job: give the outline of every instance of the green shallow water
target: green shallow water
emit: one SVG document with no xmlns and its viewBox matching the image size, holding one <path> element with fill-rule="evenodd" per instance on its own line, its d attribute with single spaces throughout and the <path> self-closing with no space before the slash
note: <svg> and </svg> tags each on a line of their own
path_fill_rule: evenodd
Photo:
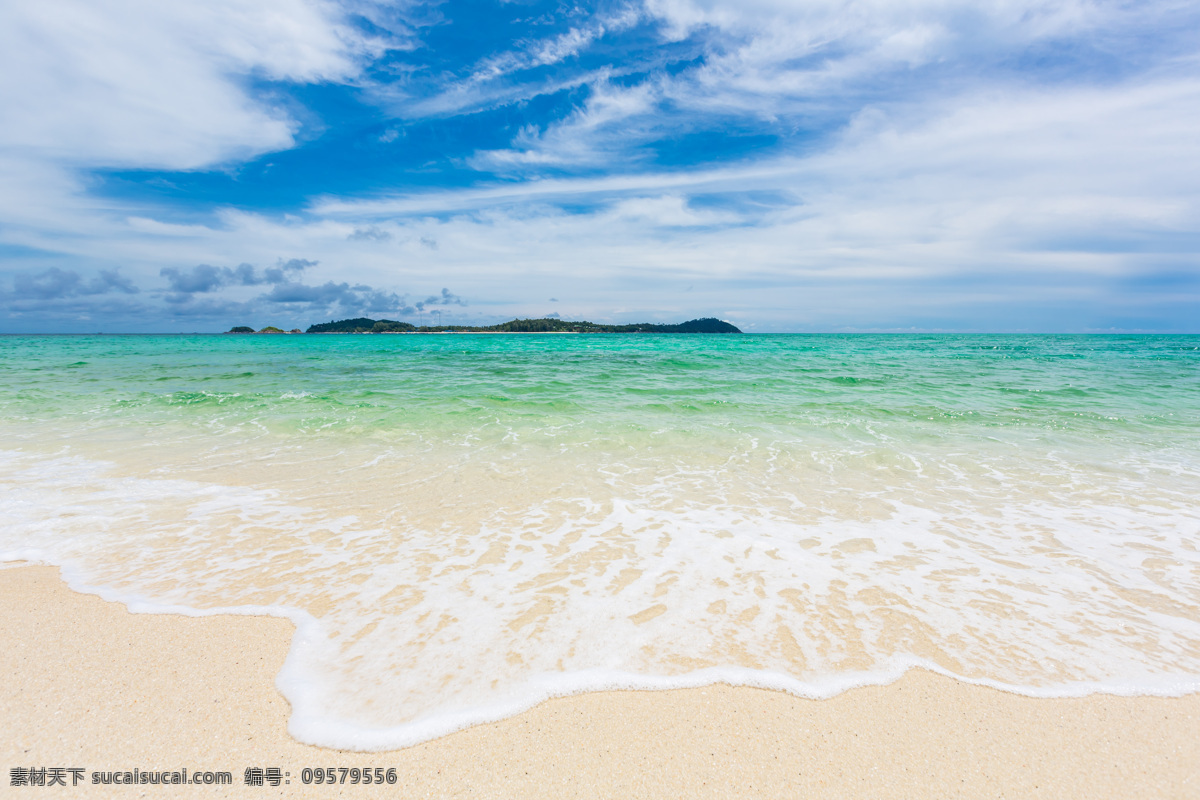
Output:
<svg viewBox="0 0 1200 800">
<path fill-rule="evenodd" d="M 549 335 L 313 336 L 138 336 L 4 337 L 0 342 L 0 420 L 201 424 L 255 420 L 280 436 L 346 426 L 385 430 L 429 425 L 470 426 L 472 420 L 534 428 L 565 420 L 593 426 L 635 424 L 680 426 L 881 422 L 927 431 L 1018 425 L 1091 435 L 1172 429 L 1193 437 L 1200 415 L 1200 337 L 1017 336 L 745 336 Z"/>
</svg>

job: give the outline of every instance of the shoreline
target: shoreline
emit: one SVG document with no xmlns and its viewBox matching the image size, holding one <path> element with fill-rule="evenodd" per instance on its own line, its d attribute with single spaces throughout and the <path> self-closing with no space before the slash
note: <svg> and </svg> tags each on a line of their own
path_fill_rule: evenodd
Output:
<svg viewBox="0 0 1200 800">
<path fill-rule="evenodd" d="M 1041 700 L 971 685 L 921 670 L 912 670 L 894 684 L 853 689 L 827 700 L 808 700 L 769 690 L 717 685 L 695 689 L 599 692 L 555 699 L 500 722 L 483 724 L 400 751 L 355 753 L 302 745 L 285 732 L 290 707 L 273 685 L 295 630 L 287 620 L 271 617 L 132 614 L 122 605 L 70 591 L 54 566 L 18 566 L 0 570 L 0 625 L 8 645 L 3 651 L 3 767 L 80 767 L 91 771 L 180 769 L 229 771 L 236 793 L 314 797 L 399 795 L 403 796 L 614 797 L 1200 797 L 1200 693 L 1176 698 L 1095 696 Z M 303 767 L 395 767 L 397 786 L 302 785 Z M 293 783 L 278 788 L 245 786 L 246 767 L 279 767 Z M 231 789 L 190 785 L 149 791 L 206 795 Z M 128 795 L 129 787 L 86 786 L 91 796 Z"/>
</svg>

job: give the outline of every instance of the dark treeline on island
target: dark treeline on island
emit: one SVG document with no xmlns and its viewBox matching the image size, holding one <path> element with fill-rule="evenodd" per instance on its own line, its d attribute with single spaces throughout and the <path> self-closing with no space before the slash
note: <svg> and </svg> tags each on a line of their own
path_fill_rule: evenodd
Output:
<svg viewBox="0 0 1200 800">
<path fill-rule="evenodd" d="M 298 329 L 293 329 L 290 331 L 285 331 L 273 326 L 267 326 L 260 330 L 256 331 L 251 327 L 245 326 L 236 326 L 226 333 L 241 334 L 272 334 L 303 333 Z"/>
<path fill-rule="evenodd" d="M 447 332 L 470 333 L 742 333 L 737 327 L 715 318 L 697 319 L 678 324 L 641 323 L 622 325 L 606 325 L 583 321 L 570 321 L 553 318 L 529 319 L 516 319 L 496 325 L 479 327 L 454 325 L 434 326 L 415 326 L 409 323 L 390 320 L 374 320 L 367 318 L 357 318 L 312 325 L 307 329 L 306 333 L 434 333 Z M 244 328 L 235 328 L 232 332 L 254 332 Z"/>
</svg>

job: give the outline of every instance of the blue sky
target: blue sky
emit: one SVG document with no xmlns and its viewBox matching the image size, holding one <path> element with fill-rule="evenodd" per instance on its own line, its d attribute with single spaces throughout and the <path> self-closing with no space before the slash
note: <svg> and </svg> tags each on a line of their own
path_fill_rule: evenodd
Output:
<svg viewBox="0 0 1200 800">
<path fill-rule="evenodd" d="M 301 0 L 179 2 L 60 0 L 48 4 L 0 2 L 0 332 L 220 331 L 236 325 L 296 327 L 348 316 L 485 324 L 522 315 L 620 322 L 722 317 L 749 331 L 1200 331 L 1200 7 L 1193 3 L 1011 0 L 656 0 L 592 3 L 459 1 L 437 3 Z"/>
</svg>

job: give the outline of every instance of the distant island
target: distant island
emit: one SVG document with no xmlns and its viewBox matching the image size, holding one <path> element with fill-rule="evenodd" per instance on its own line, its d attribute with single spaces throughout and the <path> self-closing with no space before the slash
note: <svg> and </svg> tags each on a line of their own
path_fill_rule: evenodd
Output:
<svg viewBox="0 0 1200 800">
<path fill-rule="evenodd" d="M 260 330 L 256 331 L 251 327 L 247 326 L 236 326 L 226 333 L 237 334 L 289 334 L 303 333 L 298 329 L 293 329 L 290 331 L 285 331 L 273 326 L 267 326 Z"/>
<path fill-rule="evenodd" d="M 305 333 L 434 333 L 445 332 L 468 333 L 703 333 L 738 334 L 743 332 L 735 326 L 715 318 L 696 319 L 678 324 L 665 324 L 643 323 L 620 325 L 606 325 L 583 321 L 571 321 L 554 318 L 526 319 L 516 319 L 496 325 L 479 327 L 455 325 L 433 326 L 415 326 L 408 323 L 390 320 L 374 320 L 367 318 L 356 318 L 311 325 Z"/>
</svg>

